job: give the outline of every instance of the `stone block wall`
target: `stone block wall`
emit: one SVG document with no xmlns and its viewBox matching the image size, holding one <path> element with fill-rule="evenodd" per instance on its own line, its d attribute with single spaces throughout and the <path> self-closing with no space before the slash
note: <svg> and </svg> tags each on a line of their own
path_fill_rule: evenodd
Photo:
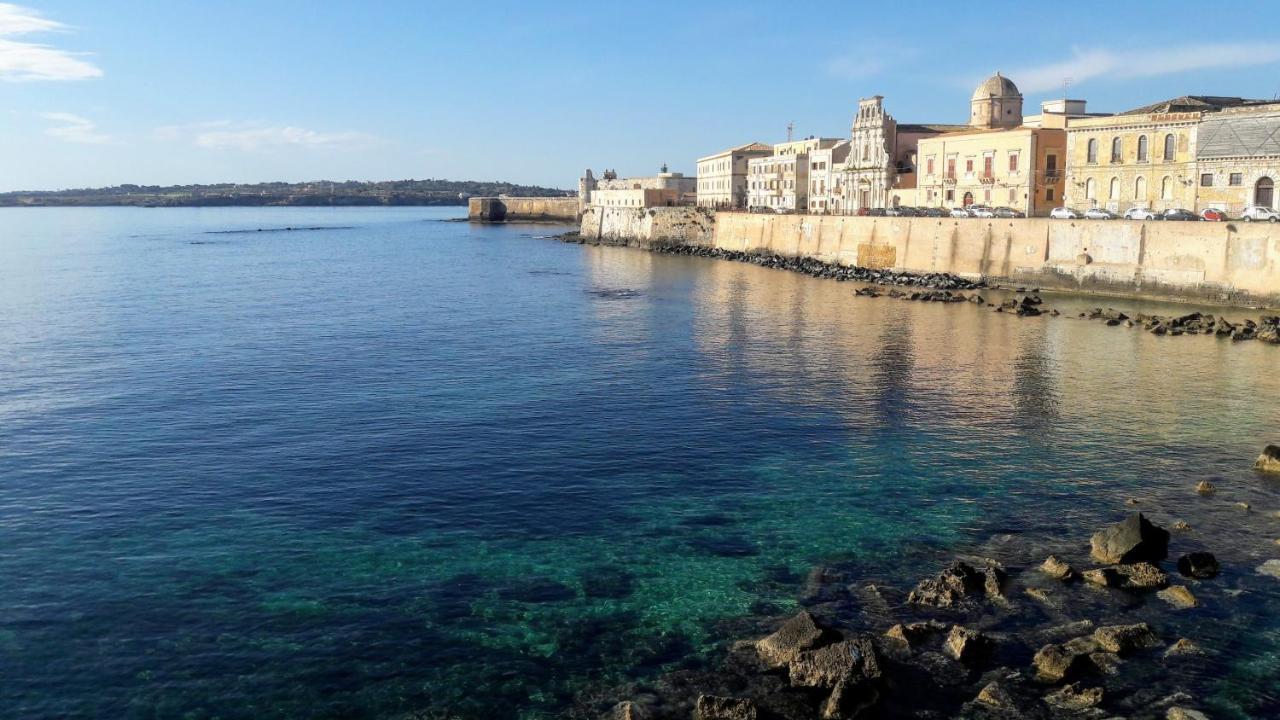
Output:
<svg viewBox="0 0 1280 720">
<path fill-rule="evenodd" d="M 468 199 L 468 219 L 477 222 L 529 221 L 574 223 L 578 221 L 579 199 L 575 197 L 512 197 L 490 198 L 473 197 Z"/>
</svg>

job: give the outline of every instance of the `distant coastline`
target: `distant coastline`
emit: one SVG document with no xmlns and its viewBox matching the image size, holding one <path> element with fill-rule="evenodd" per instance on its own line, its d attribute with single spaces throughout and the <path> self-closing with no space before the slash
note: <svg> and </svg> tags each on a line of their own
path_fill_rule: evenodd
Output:
<svg viewBox="0 0 1280 720">
<path fill-rule="evenodd" d="M 526 197 L 560 197 L 571 193 L 562 189 L 485 181 L 460 181 L 428 179 L 375 182 L 328 182 L 190 185 L 168 186 L 142 186 L 129 184 L 111 187 L 44 191 L 19 191 L 0 193 L 0 207 L 129 206 L 134 207 L 302 206 L 307 207 L 340 206 L 464 206 L 470 196 L 516 195 Z"/>
</svg>

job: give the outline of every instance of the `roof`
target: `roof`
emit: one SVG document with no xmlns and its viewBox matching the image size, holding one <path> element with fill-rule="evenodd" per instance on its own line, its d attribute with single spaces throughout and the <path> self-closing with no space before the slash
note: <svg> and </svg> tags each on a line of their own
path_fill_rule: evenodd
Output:
<svg viewBox="0 0 1280 720">
<path fill-rule="evenodd" d="M 1223 115 L 1207 118 L 1200 124 L 1197 143 L 1197 158 L 1280 156 L 1280 112 L 1252 115 Z"/>
<path fill-rule="evenodd" d="M 971 98 L 973 100 L 986 99 L 993 96 L 998 97 L 1018 96 L 1020 93 L 1016 85 L 1009 79 L 997 72 L 976 88 Z"/>
<path fill-rule="evenodd" d="M 1181 112 L 1215 112 L 1225 108 L 1259 104 L 1266 104 L 1273 101 L 1223 96 L 1203 96 L 1187 95 L 1166 100 L 1119 113 L 1121 115 L 1150 114 L 1157 114 Z"/>
<path fill-rule="evenodd" d="M 698 159 L 698 161 L 719 157 L 738 152 L 755 152 L 772 153 L 773 149 L 771 145 L 758 142 L 751 142 L 745 144 L 733 147 Z"/>
<path fill-rule="evenodd" d="M 919 133 L 944 133 L 957 132 L 971 129 L 971 126 L 960 124 L 922 123 L 924 124 L 898 124 L 897 127 L 898 132 Z"/>
</svg>

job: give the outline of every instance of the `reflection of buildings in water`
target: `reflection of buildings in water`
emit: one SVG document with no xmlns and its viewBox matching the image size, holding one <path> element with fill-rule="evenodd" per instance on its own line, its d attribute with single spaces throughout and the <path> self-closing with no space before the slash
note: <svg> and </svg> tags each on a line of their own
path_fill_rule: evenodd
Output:
<svg viewBox="0 0 1280 720">
<path fill-rule="evenodd" d="M 653 333 L 662 331 L 651 327 L 651 299 L 637 296 L 653 292 L 654 262 L 661 259 L 652 253 L 626 248 L 583 246 L 584 256 L 585 282 L 581 290 L 594 300 L 588 304 L 594 320 L 590 328 L 596 341 L 612 344 L 627 344 L 638 345 L 649 340 Z"/>
</svg>

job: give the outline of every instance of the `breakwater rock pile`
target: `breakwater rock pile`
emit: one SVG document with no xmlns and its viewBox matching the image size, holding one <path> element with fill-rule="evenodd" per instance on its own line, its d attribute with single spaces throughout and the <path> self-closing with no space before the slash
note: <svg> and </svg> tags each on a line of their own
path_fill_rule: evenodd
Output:
<svg viewBox="0 0 1280 720">
<path fill-rule="evenodd" d="M 794 257 L 775 254 L 742 252 L 692 245 L 658 245 L 651 248 L 653 251 L 668 254 L 704 257 L 751 263 L 764 267 L 794 271 L 819 278 L 908 287 L 918 287 L 945 290 L 973 290 L 988 286 L 981 280 L 970 280 L 949 273 L 927 273 L 921 274 L 868 268 L 830 263 L 807 257 Z"/>
<path fill-rule="evenodd" d="M 1209 717 L 1192 684 L 1205 675 L 1213 651 L 1171 629 L 1174 619 L 1234 592 L 1217 581 L 1221 568 L 1216 557 L 1188 535 L 1192 529 L 1178 522 L 1167 531 L 1136 511 L 1092 534 L 1087 552 L 1078 544 L 1061 544 L 1058 551 L 1032 559 L 1047 546 L 1033 547 L 1025 560 L 1011 567 L 987 556 L 961 556 L 908 591 L 855 578 L 835 567 L 814 568 L 804 586 L 800 613 L 774 621 L 771 633 L 732 644 L 723 662 L 714 668 L 676 670 L 652 682 L 621 688 L 622 700 L 598 695 L 594 709 L 581 708 L 574 716 L 625 720 L 835 720 L 863 718 L 962 718 L 985 719 L 1128 718 L 1134 720 L 1195 720 Z M 1280 560 L 1255 571 L 1280 577 Z"/>
</svg>

